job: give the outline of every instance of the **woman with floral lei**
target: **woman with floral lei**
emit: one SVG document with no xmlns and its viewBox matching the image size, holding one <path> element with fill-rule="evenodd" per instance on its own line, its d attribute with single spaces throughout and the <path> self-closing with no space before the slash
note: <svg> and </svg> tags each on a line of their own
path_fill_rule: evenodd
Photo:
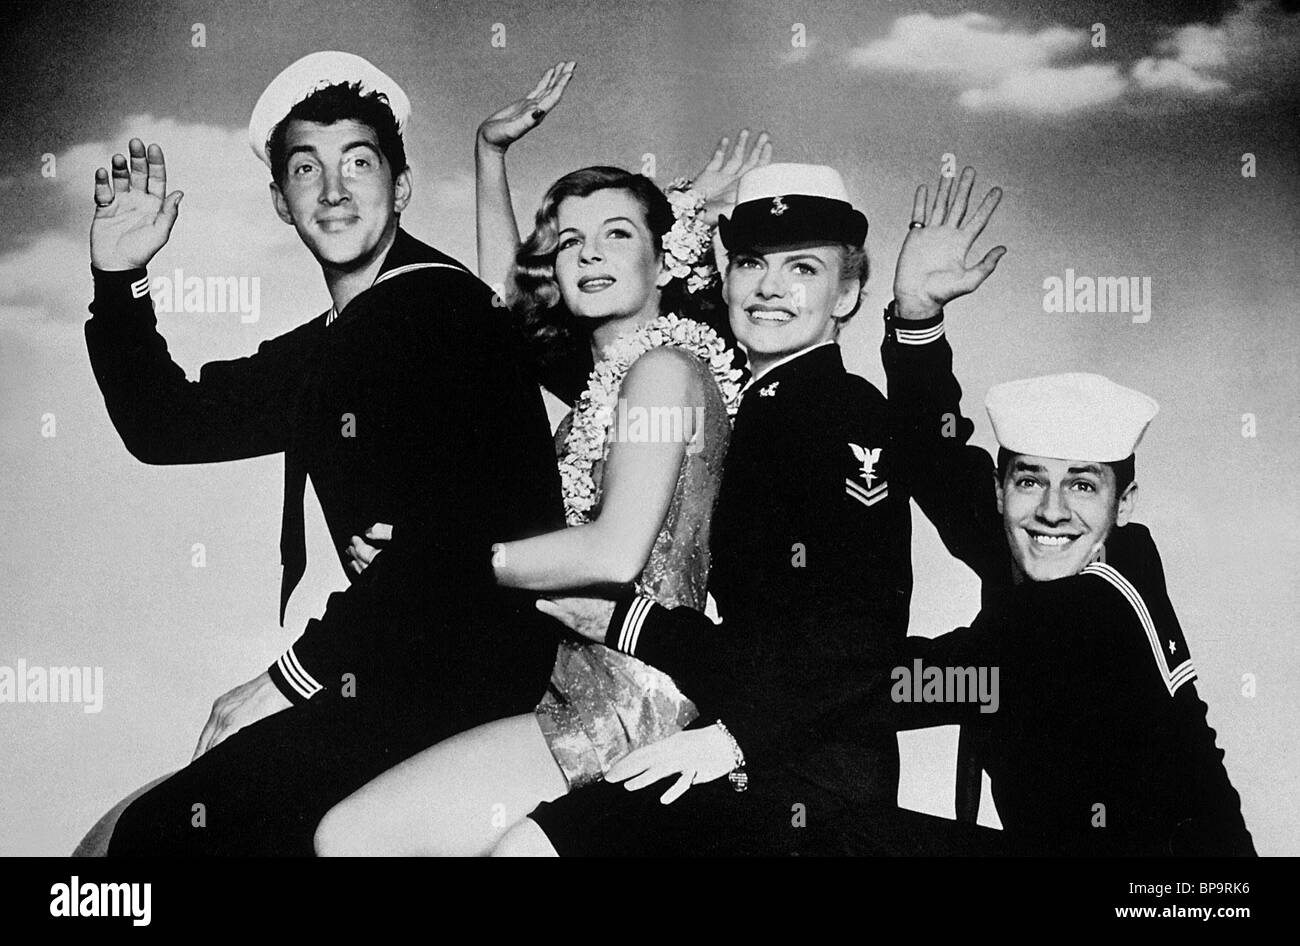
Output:
<svg viewBox="0 0 1300 946">
<path fill-rule="evenodd" d="M 705 609 L 709 564 L 709 525 L 741 384 L 731 351 L 716 330 L 681 313 L 692 289 L 707 288 L 712 276 L 712 229 L 722 197 L 746 170 L 767 162 L 771 151 L 763 135 L 746 159 L 744 138 L 724 167 L 725 141 L 694 187 L 679 186 L 671 200 L 648 178 L 611 167 L 587 167 L 564 176 L 549 188 L 536 215 L 536 229 L 515 253 L 510 298 L 537 350 L 540 376 L 554 380 L 577 363 L 574 346 L 586 345 L 594 365 L 573 410 L 556 433 L 568 529 L 494 547 L 493 566 L 500 584 L 550 594 L 616 594 L 629 587 L 664 606 Z M 575 637 L 562 640 L 548 692 L 534 714 L 489 723 L 432 747 L 384 774 L 329 812 L 317 832 L 317 850 L 324 854 L 473 854 L 489 852 L 503 832 L 539 804 L 596 781 L 626 753 L 678 731 L 695 718 L 696 708 L 668 676 L 631 657 Z M 565 63 L 548 72 L 531 96 L 499 112 L 479 130 L 479 230 L 511 243 L 513 223 L 503 161 L 504 148 L 538 123 L 566 85 L 573 65 Z M 480 274 L 489 279 L 500 255 L 491 249 L 480 254 Z M 498 151 L 484 156 L 485 140 Z"/>
</svg>

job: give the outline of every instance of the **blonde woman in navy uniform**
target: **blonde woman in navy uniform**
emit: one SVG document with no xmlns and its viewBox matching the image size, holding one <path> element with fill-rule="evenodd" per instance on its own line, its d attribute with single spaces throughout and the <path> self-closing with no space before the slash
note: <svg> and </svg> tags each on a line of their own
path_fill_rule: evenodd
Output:
<svg viewBox="0 0 1300 946">
<path fill-rule="evenodd" d="M 864 719 L 862 701 L 887 701 L 889 674 L 907 630 L 911 586 L 909 498 L 915 497 L 955 552 L 968 554 L 964 510 L 955 510 L 925 451 L 929 438 L 901 421 L 953 411 L 961 400 L 943 330 L 942 305 L 980 286 L 1005 250 L 998 247 L 968 268 L 965 257 L 999 202 L 996 190 L 967 215 L 973 175 L 940 184 L 934 227 L 909 236 L 899 260 L 894 297 L 886 316 L 885 356 L 912 364 L 888 400 L 868 382 L 845 371 L 836 338 L 858 307 L 867 272 L 862 246 L 868 224 L 832 168 L 773 164 L 743 177 L 734 211 L 719 227 L 729 256 L 725 291 L 732 325 L 754 372 L 735 423 L 713 527 L 711 591 L 718 603 L 721 625 L 687 608 L 666 609 L 642 597 L 622 600 L 612 614 L 586 600 L 539 601 L 539 606 L 579 632 L 668 671 L 700 707 L 700 720 L 692 728 L 627 756 L 597 785 L 540 807 L 502 839 L 497 854 L 739 854 L 818 850 L 840 818 L 864 804 L 895 804 L 899 768 L 893 720 L 886 711 Z"/>
</svg>

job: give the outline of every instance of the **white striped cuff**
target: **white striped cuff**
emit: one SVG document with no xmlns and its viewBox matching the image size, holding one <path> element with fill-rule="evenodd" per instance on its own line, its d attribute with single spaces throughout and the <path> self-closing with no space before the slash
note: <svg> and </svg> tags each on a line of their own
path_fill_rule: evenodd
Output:
<svg viewBox="0 0 1300 946">
<path fill-rule="evenodd" d="M 894 330 L 896 339 L 900 344 L 915 345 L 923 345 L 941 338 L 945 333 L 944 322 L 942 319 L 937 325 L 923 329 L 907 329 L 895 326 Z"/>
<path fill-rule="evenodd" d="M 621 626 L 617 640 L 617 650 L 633 656 L 645 621 L 655 603 L 647 598 L 639 597 L 634 600 L 627 613 Z"/>
<path fill-rule="evenodd" d="M 147 275 L 131 283 L 131 291 L 133 299 L 140 299 L 149 295 L 150 289 L 150 277 Z"/>
<path fill-rule="evenodd" d="M 324 688 L 301 666 L 292 646 L 275 663 L 290 686 L 304 699 L 310 699 Z"/>
</svg>

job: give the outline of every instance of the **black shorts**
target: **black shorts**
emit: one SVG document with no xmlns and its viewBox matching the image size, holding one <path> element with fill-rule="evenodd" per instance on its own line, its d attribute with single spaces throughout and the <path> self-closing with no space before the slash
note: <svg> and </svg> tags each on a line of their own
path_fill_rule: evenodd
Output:
<svg viewBox="0 0 1300 946">
<path fill-rule="evenodd" d="M 683 796 L 666 806 L 658 800 L 676 781 L 673 777 L 635 791 L 629 791 L 620 783 L 599 782 L 542 805 L 531 814 L 561 856 L 794 856 L 833 853 L 833 830 L 843 806 L 789 783 L 736 792 L 726 778 L 691 787 Z"/>
<path fill-rule="evenodd" d="M 780 783 L 758 791 L 735 792 L 725 778 L 693 787 L 669 806 L 658 801 L 675 779 L 668 779 L 632 792 L 620 784 L 600 782 L 538 807 L 531 815 L 561 857 L 603 856 L 724 857 L 755 856 L 987 856 L 1007 853 L 1004 833 L 885 805 L 851 806 L 835 798 L 816 794 L 799 782 Z"/>
</svg>

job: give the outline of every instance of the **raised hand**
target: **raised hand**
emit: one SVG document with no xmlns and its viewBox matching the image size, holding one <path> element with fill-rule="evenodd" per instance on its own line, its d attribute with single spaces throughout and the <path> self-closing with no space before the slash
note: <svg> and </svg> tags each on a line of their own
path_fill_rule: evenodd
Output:
<svg viewBox="0 0 1300 946">
<path fill-rule="evenodd" d="M 92 266 L 101 270 L 126 270 L 145 266 L 166 243 L 176 220 L 182 192 L 166 193 L 166 168 L 162 149 L 156 144 L 145 145 L 138 139 L 132 139 L 128 145 L 129 159 L 118 153 L 112 157 L 112 174 L 102 167 L 95 171 L 94 197 L 96 206 L 90 234 Z"/>
<path fill-rule="evenodd" d="M 728 210 L 735 201 L 737 187 L 740 177 L 754 168 L 768 164 L 772 155 L 772 145 L 767 131 L 760 133 L 752 148 L 747 151 L 749 131 L 745 129 L 738 134 L 735 146 L 729 158 L 726 153 L 731 140 L 724 136 L 719 142 L 711 159 L 693 180 L 693 185 L 705 198 L 707 202 L 703 211 L 704 219 L 711 225 L 716 224 L 718 215 Z"/>
<path fill-rule="evenodd" d="M 967 217 L 969 200 L 976 174 L 973 168 L 967 166 L 961 173 L 954 195 L 952 177 L 942 177 L 931 203 L 927 186 L 921 185 L 915 193 L 910 229 L 899 255 L 894 282 L 894 293 L 900 317 L 907 319 L 923 319 L 937 314 L 945 304 L 978 288 L 993 271 L 1006 251 L 1006 246 L 995 246 L 971 267 L 965 264 L 971 248 L 991 218 L 1002 196 L 1000 188 L 992 188 L 974 212 Z"/>
<path fill-rule="evenodd" d="M 484 121 L 478 128 L 478 141 L 481 146 L 503 152 L 512 144 L 537 126 L 557 105 L 573 75 L 576 63 L 572 61 L 558 63 L 549 69 L 528 95 L 500 109 Z"/>
</svg>

